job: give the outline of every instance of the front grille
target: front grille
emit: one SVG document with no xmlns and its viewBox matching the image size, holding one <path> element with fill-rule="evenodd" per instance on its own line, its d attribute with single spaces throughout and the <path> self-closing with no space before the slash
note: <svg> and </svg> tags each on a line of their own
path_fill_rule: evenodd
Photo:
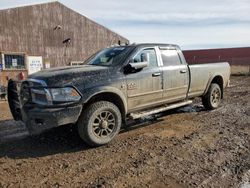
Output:
<svg viewBox="0 0 250 188">
<path fill-rule="evenodd" d="M 28 80 L 23 82 L 22 83 L 20 89 L 20 99 L 22 106 L 26 104 L 27 103 L 32 103 L 33 99 L 34 98 L 38 98 L 40 101 L 40 98 L 43 102 L 44 101 L 46 100 L 42 98 L 42 95 L 32 95 L 31 92 L 32 89 L 35 88 L 43 86 L 39 81 L 32 81 Z"/>
<path fill-rule="evenodd" d="M 32 99 L 38 103 L 43 104 L 47 104 L 47 98 L 45 93 L 43 90 L 43 93 L 33 93 L 32 97 L 34 98 Z"/>
<path fill-rule="evenodd" d="M 20 99 L 22 106 L 28 102 L 32 101 L 31 100 L 30 89 L 29 90 L 30 85 L 29 82 L 25 81 L 21 84 L 20 93 Z"/>
<path fill-rule="evenodd" d="M 32 81 L 29 81 L 30 86 L 33 87 L 41 87 L 43 85 L 41 83 Z"/>
</svg>

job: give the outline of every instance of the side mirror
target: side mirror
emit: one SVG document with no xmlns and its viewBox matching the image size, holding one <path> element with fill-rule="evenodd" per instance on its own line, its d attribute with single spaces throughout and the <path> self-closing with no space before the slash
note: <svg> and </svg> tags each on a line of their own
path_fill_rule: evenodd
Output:
<svg viewBox="0 0 250 188">
<path fill-rule="evenodd" d="M 147 53 L 143 53 L 139 56 L 141 57 L 137 59 L 130 60 L 130 63 L 126 66 L 124 68 L 124 72 L 127 73 L 133 73 L 138 72 L 149 65 L 148 60 L 149 62 L 149 54 Z"/>
<path fill-rule="evenodd" d="M 142 69 L 148 66 L 148 62 L 140 62 L 136 63 L 129 63 L 130 67 L 136 70 L 141 69 Z"/>
<path fill-rule="evenodd" d="M 144 68 L 148 66 L 148 62 L 140 62 L 136 63 L 130 63 L 126 66 L 124 68 L 124 73 L 126 74 L 130 73 L 134 73 L 138 72 Z"/>
</svg>

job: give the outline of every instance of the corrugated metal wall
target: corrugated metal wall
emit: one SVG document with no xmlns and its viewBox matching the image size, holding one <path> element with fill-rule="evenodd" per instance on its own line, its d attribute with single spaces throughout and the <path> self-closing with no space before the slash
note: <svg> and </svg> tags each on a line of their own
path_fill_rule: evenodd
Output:
<svg viewBox="0 0 250 188">
<path fill-rule="evenodd" d="M 225 61 L 230 63 L 232 65 L 250 65 L 250 47 L 245 47 L 247 48 L 239 48 L 217 49 L 197 50 L 188 50 L 183 52 L 186 59 L 188 63 L 192 64 L 203 63 L 208 63 Z"/>
</svg>

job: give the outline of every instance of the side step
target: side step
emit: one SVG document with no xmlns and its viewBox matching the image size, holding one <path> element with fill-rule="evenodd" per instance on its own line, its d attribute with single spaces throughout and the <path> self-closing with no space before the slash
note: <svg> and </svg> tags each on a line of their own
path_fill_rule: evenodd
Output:
<svg viewBox="0 0 250 188">
<path fill-rule="evenodd" d="M 135 113 L 131 113 L 130 116 L 132 119 L 136 119 L 150 115 L 158 113 L 172 109 L 191 104 L 192 102 L 191 100 L 187 100 L 182 102 L 169 105 L 167 105 L 156 108 L 148 110 Z"/>
</svg>

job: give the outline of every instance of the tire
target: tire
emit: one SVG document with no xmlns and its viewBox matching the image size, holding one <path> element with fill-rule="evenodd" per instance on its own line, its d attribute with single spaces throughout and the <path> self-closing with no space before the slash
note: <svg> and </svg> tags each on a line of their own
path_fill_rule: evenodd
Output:
<svg viewBox="0 0 250 188">
<path fill-rule="evenodd" d="M 212 110 L 218 108 L 219 105 L 221 101 L 221 98 L 222 94 L 221 89 L 219 85 L 215 83 L 212 83 L 209 88 L 207 92 L 202 98 L 202 103 L 204 107 L 208 110 Z"/>
<path fill-rule="evenodd" d="M 80 136 L 85 142 L 91 146 L 99 146 L 104 145 L 108 143 L 118 134 L 121 127 L 122 120 L 120 111 L 117 106 L 110 102 L 106 101 L 99 101 L 89 105 L 82 113 L 79 119 L 77 124 L 78 130 L 78 132 Z"/>
</svg>

